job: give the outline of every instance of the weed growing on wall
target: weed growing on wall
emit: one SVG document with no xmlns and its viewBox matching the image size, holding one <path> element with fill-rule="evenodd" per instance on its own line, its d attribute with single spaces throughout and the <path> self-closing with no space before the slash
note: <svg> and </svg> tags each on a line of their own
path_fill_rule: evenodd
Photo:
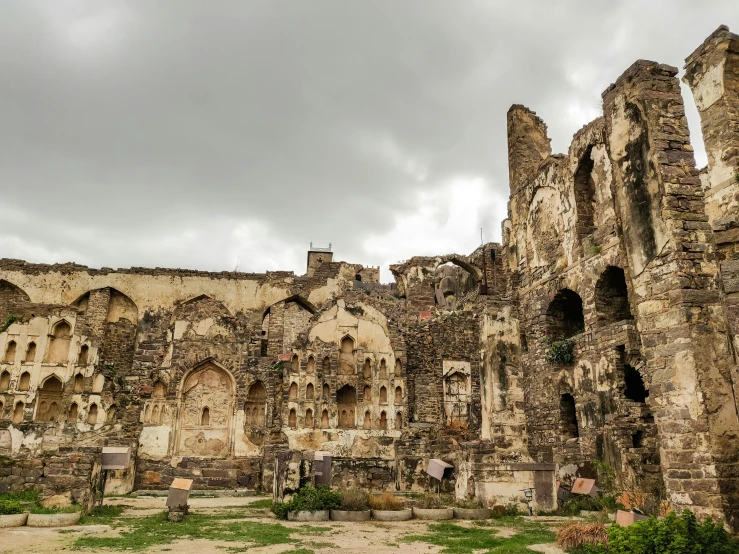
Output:
<svg viewBox="0 0 739 554">
<path fill-rule="evenodd" d="M 574 352 L 575 340 L 567 339 L 556 341 L 550 338 L 546 338 L 545 343 L 550 347 L 545 354 L 546 362 L 552 365 L 565 364 L 574 363 Z"/>
</svg>

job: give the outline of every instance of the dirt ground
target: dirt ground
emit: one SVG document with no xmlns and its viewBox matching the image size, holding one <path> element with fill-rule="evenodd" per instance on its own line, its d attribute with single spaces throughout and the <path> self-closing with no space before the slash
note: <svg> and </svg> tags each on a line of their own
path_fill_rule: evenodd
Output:
<svg viewBox="0 0 739 554">
<path fill-rule="evenodd" d="M 405 554 L 435 554 L 442 551 L 440 547 L 421 542 L 408 543 L 400 541 L 404 536 L 426 533 L 428 523 L 415 520 L 406 522 L 390 523 L 371 522 L 359 523 L 325 522 L 312 524 L 333 529 L 329 532 L 313 537 L 301 537 L 303 543 L 300 547 L 324 554 L 358 554 L 396 551 Z M 0 529 L 0 552 L 46 554 L 72 550 L 72 546 L 76 539 L 87 534 L 97 537 L 116 537 L 120 531 L 108 525 L 81 525 L 67 528 L 35 528 L 25 527 Z M 146 552 L 157 553 L 170 552 L 180 554 L 226 554 L 234 549 L 234 542 L 210 540 L 192 540 L 188 539 L 152 547 Z M 125 522 L 125 518 L 138 518 L 162 512 L 165 508 L 165 497 L 123 497 L 105 499 L 105 505 L 120 505 L 126 506 L 119 520 Z M 246 507 L 259 498 L 251 497 L 218 497 L 212 498 L 195 496 L 190 498 L 191 513 L 206 514 L 215 514 L 234 507 Z M 247 552 L 255 554 L 278 554 L 296 549 L 294 544 L 279 544 L 262 547 L 249 547 Z M 267 510 L 252 510 L 246 519 L 255 521 L 276 522 Z M 555 544 L 529 546 L 532 550 L 549 554 L 565 554 Z M 516 529 L 496 526 L 497 537 L 505 538 L 515 535 Z M 280 522 L 287 528 L 300 527 L 304 523 Z M 100 552 L 127 554 L 132 550 L 106 550 Z M 461 526 L 468 522 L 454 521 Z"/>
</svg>

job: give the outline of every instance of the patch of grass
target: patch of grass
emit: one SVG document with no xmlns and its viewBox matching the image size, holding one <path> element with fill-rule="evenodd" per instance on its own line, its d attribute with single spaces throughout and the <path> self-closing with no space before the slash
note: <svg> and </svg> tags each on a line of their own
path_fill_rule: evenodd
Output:
<svg viewBox="0 0 739 554">
<path fill-rule="evenodd" d="M 260 509 L 271 508 L 273 503 L 272 499 L 266 498 L 264 499 L 260 499 L 250 503 L 248 506 L 250 508 Z"/>
<path fill-rule="evenodd" d="M 7 493 L 0 494 L 0 501 L 30 502 L 40 502 L 40 494 L 36 491 L 27 490 L 29 491 L 21 491 L 17 492 Z"/>
<path fill-rule="evenodd" d="M 72 505 L 70 506 L 49 508 L 41 506 L 36 506 L 30 507 L 29 512 L 33 514 L 46 514 L 69 513 L 73 513 L 82 511 L 82 505 Z"/>
<path fill-rule="evenodd" d="M 89 524 L 110 524 L 114 522 L 114 520 L 120 516 L 124 508 L 123 506 L 117 506 L 109 505 L 107 506 L 99 506 L 95 508 L 88 514 L 82 516 L 80 523 L 84 525 Z"/>
<path fill-rule="evenodd" d="M 542 525 L 531 525 L 510 538 L 500 538 L 495 536 L 495 530 L 490 528 L 466 527 L 448 523 L 428 525 L 429 533 L 424 535 L 413 535 L 402 538 L 404 542 L 423 542 L 442 547 L 442 554 L 472 554 L 473 552 L 481 554 L 527 554 L 533 552 L 526 547 L 533 544 L 553 542 L 555 538 L 554 533 L 548 530 Z"/>
<path fill-rule="evenodd" d="M 306 525 L 302 525 L 295 529 L 295 533 L 296 532 L 302 535 L 321 535 L 328 532 L 332 531 L 332 527 L 325 527 Z"/>
</svg>

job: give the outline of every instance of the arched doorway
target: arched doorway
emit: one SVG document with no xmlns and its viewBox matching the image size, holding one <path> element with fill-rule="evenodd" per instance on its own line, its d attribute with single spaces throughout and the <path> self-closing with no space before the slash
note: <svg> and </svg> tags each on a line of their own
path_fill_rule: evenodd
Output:
<svg viewBox="0 0 739 554">
<path fill-rule="evenodd" d="M 180 405 L 178 453 L 182 455 L 201 456 L 227 456 L 231 447 L 230 433 L 234 408 L 235 390 L 234 382 L 229 372 L 211 361 L 190 372 L 184 379 L 181 391 Z"/>
</svg>

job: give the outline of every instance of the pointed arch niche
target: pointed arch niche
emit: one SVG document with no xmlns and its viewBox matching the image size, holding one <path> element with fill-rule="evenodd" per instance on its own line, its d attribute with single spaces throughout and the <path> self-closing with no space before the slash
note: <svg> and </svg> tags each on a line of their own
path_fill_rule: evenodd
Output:
<svg viewBox="0 0 739 554">
<path fill-rule="evenodd" d="M 235 398 L 235 383 L 231 373 L 211 360 L 190 371 L 183 379 L 180 394 L 178 449 L 179 455 L 226 457 L 231 449 L 231 430 Z"/>
</svg>

